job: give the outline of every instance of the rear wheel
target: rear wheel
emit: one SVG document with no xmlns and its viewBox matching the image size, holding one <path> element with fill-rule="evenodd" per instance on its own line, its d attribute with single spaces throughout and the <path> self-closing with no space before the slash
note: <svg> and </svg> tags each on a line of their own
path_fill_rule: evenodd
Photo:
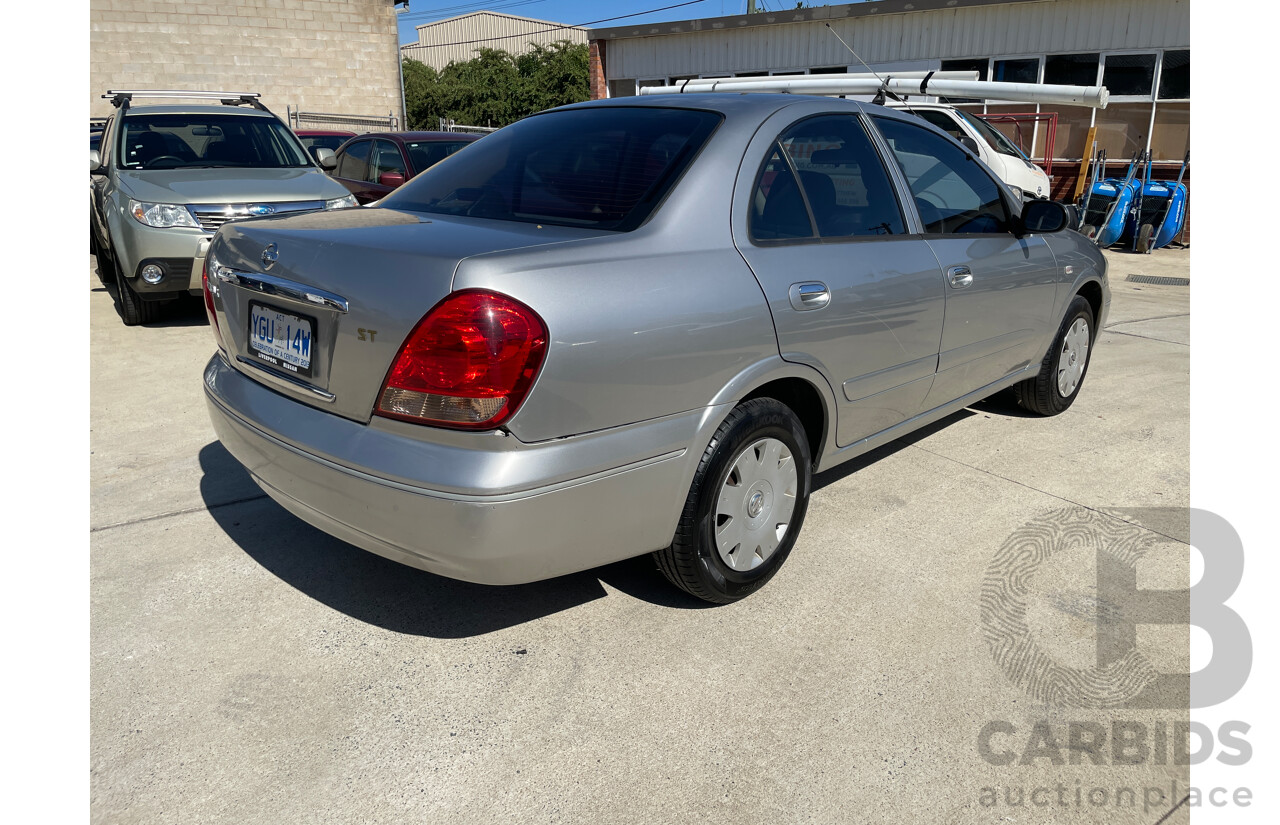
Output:
<svg viewBox="0 0 1280 825">
<path fill-rule="evenodd" d="M 1153 250 L 1152 241 L 1154 230 L 1152 224 L 1142 224 L 1139 230 L 1136 247 L 1136 251 L 1140 253 L 1149 253 Z"/>
<path fill-rule="evenodd" d="M 117 261 L 114 266 L 118 293 L 118 300 L 120 315 L 125 326 L 133 326 L 151 322 L 156 318 L 159 308 L 159 304 L 142 300 L 127 282 Z"/>
<path fill-rule="evenodd" d="M 1047 416 L 1059 414 L 1069 408 L 1077 396 L 1086 374 L 1095 334 L 1093 310 L 1087 300 L 1078 295 L 1072 301 L 1052 345 L 1042 362 L 1040 370 L 1036 377 L 1016 384 L 1014 388 L 1019 404 L 1026 409 Z"/>
<path fill-rule="evenodd" d="M 671 546 L 653 554 L 661 570 L 670 581 L 693 596 L 715 603 L 730 603 L 757 591 L 776 573 L 792 549 L 805 517 L 811 484 L 809 443 L 800 422 L 789 408 L 775 399 L 759 398 L 736 407 L 716 431 L 698 466 Z"/>
</svg>

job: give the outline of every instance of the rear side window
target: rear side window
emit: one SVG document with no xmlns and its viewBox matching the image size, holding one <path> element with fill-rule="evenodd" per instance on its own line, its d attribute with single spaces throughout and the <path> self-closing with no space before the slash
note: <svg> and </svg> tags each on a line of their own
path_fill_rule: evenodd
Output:
<svg viewBox="0 0 1280 825">
<path fill-rule="evenodd" d="M 779 138 L 757 180 L 749 223 L 752 237 L 757 240 L 811 237 L 814 225 L 820 237 L 830 239 L 906 234 L 905 222 L 884 165 L 860 121 L 850 114 L 809 118 L 788 128 Z"/>
<path fill-rule="evenodd" d="M 337 177 L 353 180 L 364 181 L 368 179 L 370 149 L 371 151 L 372 141 L 361 141 L 348 146 L 339 158 L 335 173 Z"/>
<path fill-rule="evenodd" d="M 626 231 L 641 225 L 664 198 L 722 119 L 717 113 L 683 109 L 603 107 L 552 112 L 531 117 L 493 133 L 466 150 L 467 163 L 446 162 L 430 167 L 381 203 L 388 208 L 526 222 Z"/>
<path fill-rule="evenodd" d="M 1009 212 L 1000 194 L 1000 185 L 982 170 L 966 151 L 954 143 L 923 128 L 897 119 L 875 117 L 876 124 L 890 146 L 906 178 L 926 234 L 979 234 L 1008 232 L 1010 228 Z"/>
</svg>

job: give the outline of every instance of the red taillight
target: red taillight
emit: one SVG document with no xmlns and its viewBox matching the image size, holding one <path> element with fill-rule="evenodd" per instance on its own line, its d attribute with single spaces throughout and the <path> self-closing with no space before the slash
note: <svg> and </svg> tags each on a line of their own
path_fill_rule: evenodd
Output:
<svg viewBox="0 0 1280 825">
<path fill-rule="evenodd" d="M 220 348 L 225 348 L 222 339 L 214 305 L 213 296 L 209 285 L 208 268 L 208 260 L 206 258 L 202 268 L 202 287 L 204 302 L 210 324 L 215 334 L 215 338 Z"/>
<path fill-rule="evenodd" d="M 452 294 L 432 309 L 409 335 L 386 378 L 375 414 L 411 421 L 465 429 L 491 429 L 511 417 L 525 397 L 542 364 L 548 338 L 544 323 L 531 309 L 509 297 L 488 291 L 470 290 Z"/>
</svg>

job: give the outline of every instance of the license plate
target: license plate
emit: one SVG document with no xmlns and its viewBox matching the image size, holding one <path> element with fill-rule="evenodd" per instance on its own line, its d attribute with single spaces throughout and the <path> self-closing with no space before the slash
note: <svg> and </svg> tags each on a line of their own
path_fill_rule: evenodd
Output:
<svg viewBox="0 0 1280 825">
<path fill-rule="evenodd" d="M 280 370 L 306 377 L 312 376 L 312 348 L 315 326 L 314 319 L 285 312 L 273 307 L 255 302 L 249 302 L 250 313 L 248 341 L 255 356 L 260 360 Z"/>
</svg>

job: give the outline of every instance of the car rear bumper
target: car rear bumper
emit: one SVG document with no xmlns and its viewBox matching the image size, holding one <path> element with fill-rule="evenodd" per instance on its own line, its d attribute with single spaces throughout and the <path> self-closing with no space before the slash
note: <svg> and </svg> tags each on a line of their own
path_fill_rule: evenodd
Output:
<svg viewBox="0 0 1280 825">
<path fill-rule="evenodd" d="M 224 446 L 274 500 L 305 521 L 345 541 L 390 559 L 444 576 L 485 584 L 517 584 L 555 577 L 660 549 L 671 542 L 697 454 L 688 448 L 727 411 L 717 407 L 531 446 L 509 436 L 432 430 L 441 440 L 429 443 L 410 436 L 415 425 L 375 418 L 367 425 L 295 402 L 235 371 L 219 353 L 209 362 L 203 377 L 213 427 Z"/>
</svg>

